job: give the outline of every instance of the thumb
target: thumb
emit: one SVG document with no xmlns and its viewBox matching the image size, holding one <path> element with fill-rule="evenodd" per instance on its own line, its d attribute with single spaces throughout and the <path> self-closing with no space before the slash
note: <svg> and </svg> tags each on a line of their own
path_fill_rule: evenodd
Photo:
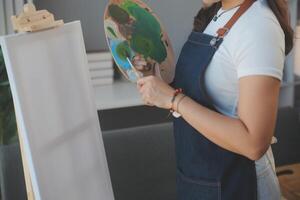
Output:
<svg viewBox="0 0 300 200">
<path fill-rule="evenodd" d="M 155 73 L 155 77 L 156 75 L 159 79 L 163 80 L 162 76 L 161 75 L 159 64 L 156 63 L 154 67 Z"/>
<path fill-rule="evenodd" d="M 139 79 L 138 77 L 137 84 L 137 85 L 141 86 L 145 84 L 145 78 L 141 77 Z"/>
</svg>

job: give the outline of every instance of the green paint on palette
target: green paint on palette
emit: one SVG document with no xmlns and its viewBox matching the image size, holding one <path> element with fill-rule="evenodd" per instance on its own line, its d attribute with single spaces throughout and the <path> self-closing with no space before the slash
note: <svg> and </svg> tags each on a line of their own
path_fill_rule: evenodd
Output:
<svg viewBox="0 0 300 200">
<path fill-rule="evenodd" d="M 130 56 L 131 52 L 127 42 L 126 41 L 121 43 L 116 47 L 116 53 L 117 53 L 119 58 L 124 61 L 126 61 L 128 56 L 129 58 Z"/>
<path fill-rule="evenodd" d="M 129 15 L 134 17 L 136 19 L 133 23 L 133 27 L 134 27 L 133 31 L 132 36 L 129 42 L 132 49 L 138 53 L 143 55 L 148 56 L 159 63 L 163 62 L 167 56 L 167 51 L 165 46 L 161 39 L 162 30 L 159 23 L 155 17 L 145 9 L 141 7 L 137 4 L 131 1 L 126 1 L 121 4 L 121 8 L 129 13 Z"/>
<path fill-rule="evenodd" d="M 144 55 L 145 58 L 151 57 L 151 53 L 155 47 L 153 46 L 153 42 L 148 39 L 149 38 L 144 37 L 141 35 L 137 35 L 133 37 L 132 38 L 130 41 L 133 49 L 138 49 L 140 54 Z"/>
<path fill-rule="evenodd" d="M 113 36 L 117 38 L 117 36 L 115 32 L 111 27 L 107 27 L 107 29 Z"/>
<path fill-rule="evenodd" d="M 121 8 L 118 5 L 113 4 L 109 5 L 108 10 L 108 11 L 110 15 L 117 23 L 121 24 L 125 24 L 129 22 L 130 18 L 130 17 L 126 10 L 125 10 Z"/>
</svg>

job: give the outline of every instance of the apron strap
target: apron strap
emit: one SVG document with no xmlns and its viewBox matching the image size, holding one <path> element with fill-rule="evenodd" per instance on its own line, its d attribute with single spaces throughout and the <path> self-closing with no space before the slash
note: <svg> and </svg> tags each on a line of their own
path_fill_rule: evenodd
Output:
<svg viewBox="0 0 300 200">
<path fill-rule="evenodd" d="M 217 31 L 218 37 L 218 38 L 222 38 L 229 32 L 232 27 L 236 22 L 251 6 L 256 0 L 245 0 L 241 5 L 239 8 L 228 22 L 227 22 L 223 28 L 221 28 Z"/>
</svg>

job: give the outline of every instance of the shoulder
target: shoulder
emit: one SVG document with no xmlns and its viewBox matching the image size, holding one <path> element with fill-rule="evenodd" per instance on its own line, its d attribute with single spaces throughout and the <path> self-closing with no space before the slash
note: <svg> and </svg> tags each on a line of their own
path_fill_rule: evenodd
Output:
<svg viewBox="0 0 300 200">
<path fill-rule="evenodd" d="M 240 19 L 236 25 L 235 29 L 231 36 L 232 40 L 228 44 L 234 62 L 237 69 L 238 76 L 239 78 L 244 76 L 261 74 L 273 76 L 281 80 L 284 63 L 285 53 L 285 38 L 284 33 L 276 17 L 267 4 L 265 0 L 258 0 Z"/>
<path fill-rule="evenodd" d="M 240 38 L 242 38 L 252 42 L 254 40 L 266 39 L 266 42 L 270 40 L 275 40 L 280 43 L 284 45 L 284 33 L 277 18 L 273 12 L 269 7 L 266 0 L 258 0 L 254 4 L 240 19 L 237 23 L 237 28 L 240 33 Z"/>
<path fill-rule="evenodd" d="M 254 4 L 237 22 L 233 27 L 228 36 L 229 39 L 228 44 L 231 48 L 231 50 L 235 50 L 239 52 L 252 46 L 253 47 L 265 49 L 276 48 L 278 51 L 285 52 L 285 38 L 284 33 L 275 15 L 268 5 L 266 0 L 258 0 Z"/>
</svg>

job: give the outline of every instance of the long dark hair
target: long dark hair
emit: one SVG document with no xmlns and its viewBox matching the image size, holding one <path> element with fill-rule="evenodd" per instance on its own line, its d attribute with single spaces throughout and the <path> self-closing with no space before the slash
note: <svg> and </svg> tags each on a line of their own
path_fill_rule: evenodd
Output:
<svg viewBox="0 0 300 200">
<path fill-rule="evenodd" d="M 292 50 L 293 46 L 293 37 L 294 33 L 293 30 L 290 25 L 290 21 L 288 7 L 288 1 L 286 0 L 267 0 L 267 2 L 270 8 L 273 12 L 277 18 L 285 34 L 285 42 L 286 52 L 285 50 L 286 55 Z M 200 10 L 195 18 L 194 23 L 194 31 L 203 32 L 204 30 L 212 19 L 213 17 L 221 7 L 222 6 L 221 2 L 217 2 L 210 7 L 206 9 L 201 8 L 203 9 Z"/>
</svg>

